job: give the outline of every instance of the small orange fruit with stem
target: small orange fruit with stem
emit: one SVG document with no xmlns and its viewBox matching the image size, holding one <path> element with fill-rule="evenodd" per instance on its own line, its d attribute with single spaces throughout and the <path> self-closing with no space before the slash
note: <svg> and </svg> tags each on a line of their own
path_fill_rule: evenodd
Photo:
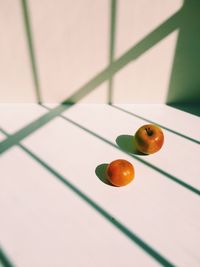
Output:
<svg viewBox="0 0 200 267">
<path fill-rule="evenodd" d="M 161 129 L 161 128 L 156 125 L 152 124 L 146 124 L 148 125 L 144 125 L 137 130 L 134 137 L 137 150 L 145 154 L 151 154 L 156 152 L 160 150 L 163 145 L 164 141 L 164 135 Z"/>
</svg>

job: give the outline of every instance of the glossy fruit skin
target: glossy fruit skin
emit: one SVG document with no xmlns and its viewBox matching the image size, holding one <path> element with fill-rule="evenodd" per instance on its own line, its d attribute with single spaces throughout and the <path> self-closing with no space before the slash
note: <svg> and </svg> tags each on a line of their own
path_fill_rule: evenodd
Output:
<svg viewBox="0 0 200 267">
<path fill-rule="evenodd" d="M 135 173 L 133 165 L 129 162 L 125 160 L 121 159 L 116 159 L 118 160 L 113 161 L 108 165 L 107 170 L 107 176 L 108 180 L 112 185 L 120 187 L 120 186 L 124 186 L 128 184 L 133 180 Z"/>
<path fill-rule="evenodd" d="M 137 150 L 145 154 L 152 154 L 160 150 L 163 145 L 164 141 L 164 135 L 162 131 L 157 125 L 151 124 L 146 124 L 148 125 L 144 125 L 137 130 L 135 134 L 135 142 Z"/>
</svg>

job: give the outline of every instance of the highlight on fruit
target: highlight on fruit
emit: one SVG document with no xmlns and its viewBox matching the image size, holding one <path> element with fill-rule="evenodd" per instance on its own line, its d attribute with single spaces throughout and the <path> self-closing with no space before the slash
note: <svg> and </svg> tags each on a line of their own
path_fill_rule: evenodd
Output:
<svg viewBox="0 0 200 267">
<path fill-rule="evenodd" d="M 134 137 L 135 141 L 136 149 L 144 154 L 151 154 L 155 153 L 159 151 L 163 145 L 164 141 L 164 135 L 162 129 L 156 125 L 152 124 L 148 124 L 141 126 L 136 132 Z"/>
</svg>

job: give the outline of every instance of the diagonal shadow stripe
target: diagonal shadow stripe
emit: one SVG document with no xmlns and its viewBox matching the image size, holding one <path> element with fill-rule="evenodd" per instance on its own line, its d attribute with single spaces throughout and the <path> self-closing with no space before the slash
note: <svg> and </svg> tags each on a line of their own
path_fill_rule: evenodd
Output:
<svg viewBox="0 0 200 267">
<path fill-rule="evenodd" d="M 49 112 L 45 114 L 39 118 L 30 123 L 25 127 L 21 129 L 12 135 L 11 135 L 5 140 L 0 143 L 0 154 L 1 154 L 13 146 L 26 137 L 33 133 L 40 128 L 46 124 L 64 111 L 72 105 L 62 105 L 62 104 L 53 109 Z"/>
<path fill-rule="evenodd" d="M 62 102 L 63 104 L 68 103 L 76 103 L 95 88 L 105 81 L 111 77 L 125 66 L 143 54 L 171 33 L 178 28 L 182 18 L 182 11 L 180 10 L 163 23 L 139 42 L 130 49 L 119 58 L 97 75 L 68 98 Z"/>
<path fill-rule="evenodd" d="M 181 11 L 176 13 L 157 28 L 129 50 L 118 59 L 83 86 L 68 98 L 62 102 L 59 106 L 53 109 L 48 113 L 42 116 L 29 124 L 25 127 L 19 130 L 5 140 L 0 143 L 0 154 L 4 152 L 29 135 L 40 128 L 59 115 L 71 106 L 80 100 L 88 94 L 98 86 L 104 82 L 130 62 L 138 57 L 144 53 L 153 46 L 160 41 L 177 28 L 180 22 L 181 18 Z"/>
<path fill-rule="evenodd" d="M 84 201 L 89 205 L 97 212 L 101 215 L 121 232 L 132 241 L 137 245 L 149 255 L 156 261 L 160 263 L 163 266 L 170 267 L 174 267 L 176 266 L 169 261 L 143 240 L 120 222 L 120 221 L 116 219 L 109 213 L 98 204 L 90 198 L 78 188 L 69 181 L 63 176 L 41 159 L 38 156 L 21 144 L 18 144 L 18 146 L 43 167 L 49 172 L 52 174 L 61 182 L 71 190 Z M 8 136 L 8 134 L 2 129 L 0 129 L 4 134 Z"/>
<path fill-rule="evenodd" d="M 10 260 L 3 251 L 1 247 L 0 250 L 0 266 L 2 262 L 2 266 L 7 267 L 14 267 L 13 262 L 12 264 Z"/>
<path fill-rule="evenodd" d="M 123 150 L 120 147 L 113 143 L 101 136 L 92 131 L 76 122 L 62 115 L 58 116 L 60 117 L 72 124 L 78 127 L 88 133 L 103 141 L 108 144 L 117 149 L 130 156 L 140 162 L 156 171 L 160 173 L 164 176 L 168 178 L 172 181 L 178 184 L 196 194 L 199 196 L 200 195 L 200 191 L 194 187 L 184 182 L 179 178 L 176 177 L 148 162 L 137 156 Z M 41 106 L 45 107 L 43 108 L 50 109 L 44 105 Z"/>
<path fill-rule="evenodd" d="M 39 77 L 37 69 L 36 59 L 34 49 L 33 40 L 33 36 L 31 28 L 30 17 L 28 5 L 28 0 L 21 0 L 21 4 L 23 13 L 24 21 L 24 25 L 26 33 L 28 47 L 29 51 L 30 61 L 32 69 L 32 71 L 33 81 L 35 86 L 35 90 L 36 98 L 38 103 L 41 103 L 41 97 L 40 90 Z"/>
<path fill-rule="evenodd" d="M 197 140 L 185 135 L 181 133 L 164 126 L 164 125 L 159 124 L 153 121 L 136 114 L 132 112 L 126 110 L 118 106 L 114 105 L 110 105 L 110 106 L 123 112 L 138 118 L 153 124 L 155 124 L 168 131 L 179 136 L 195 143 L 200 144 L 200 141 Z"/>
</svg>

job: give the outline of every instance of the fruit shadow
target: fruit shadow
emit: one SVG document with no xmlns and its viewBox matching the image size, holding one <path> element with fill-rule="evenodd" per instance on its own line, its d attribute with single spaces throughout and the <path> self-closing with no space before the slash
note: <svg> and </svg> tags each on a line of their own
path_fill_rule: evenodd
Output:
<svg viewBox="0 0 200 267">
<path fill-rule="evenodd" d="M 120 135 L 116 138 L 116 142 L 117 144 L 120 148 L 122 150 L 128 153 L 142 156 L 146 156 L 146 154 L 144 154 L 141 152 L 137 150 L 135 141 L 135 137 L 131 135 Z"/>
<path fill-rule="evenodd" d="M 110 183 L 107 178 L 107 173 L 106 173 L 108 165 L 109 164 L 103 163 L 105 164 L 101 164 L 96 167 L 95 171 L 96 175 L 99 179 L 100 181 L 101 179 L 101 182 L 105 183 L 107 185 L 116 187 Z"/>
</svg>

